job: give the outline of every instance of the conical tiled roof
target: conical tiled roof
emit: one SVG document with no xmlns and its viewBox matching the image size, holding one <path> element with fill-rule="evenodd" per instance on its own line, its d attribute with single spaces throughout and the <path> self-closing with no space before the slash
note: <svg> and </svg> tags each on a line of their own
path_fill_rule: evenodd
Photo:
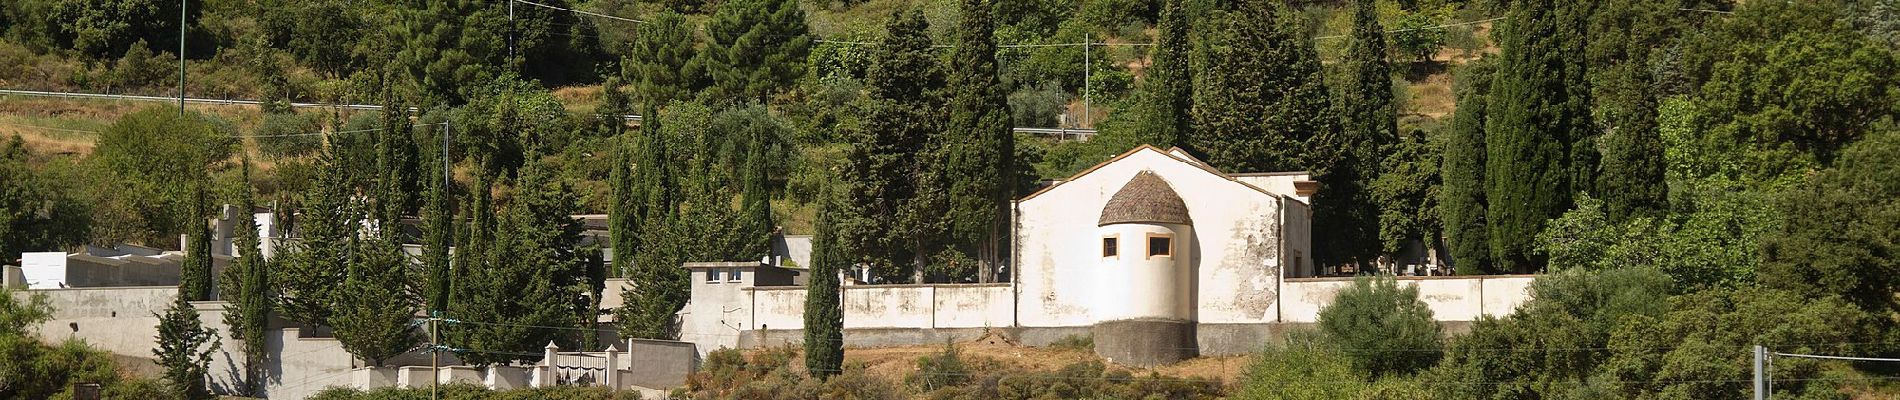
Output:
<svg viewBox="0 0 1900 400">
<path fill-rule="evenodd" d="M 1124 223 L 1179 224 L 1192 224 L 1184 202 L 1165 180 L 1151 171 L 1143 171 L 1138 173 L 1105 204 L 1097 226 Z"/>
</svg>

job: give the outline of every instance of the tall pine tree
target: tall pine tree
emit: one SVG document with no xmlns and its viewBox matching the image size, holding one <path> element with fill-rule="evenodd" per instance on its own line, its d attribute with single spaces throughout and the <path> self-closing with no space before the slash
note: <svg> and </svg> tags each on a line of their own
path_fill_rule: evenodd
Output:
<svg viewBox="0 0 1900 400">
<path fill-rule="evenodd" d="M 1494 262 L 1498 271 L 1529 272 L 1540 269 L 1545 260 L 1534 252 L 1533 239 L 1549 221 L 1570 208 L 1578 177 L 1586 175 L 1592 150 L 1573 147 L 1592 138 L 1588 98 L 1581 58 L 1583 33 L 1576 22 L 1587 5 L 1563 4 L 1553 0 L 1524 0 L 1515 2 L 1507 14 L 1508 21 L 1502 30 L 1500 59 L 1489 99 L 1511 99 L 1486 104 L 1486 183 L 1487 216 Z"/>
<path fill-rule="evenodd" d="M 1667 33 L 1660 27 L 1668 23 L 1667 16 L 1675 11 L 1662 2 L 1615 0 L 1602 3 L 1592 15 L 1590 25 L 1591 39 L 1586 52 L 1590 60 L 1589 72 L 1598 125 L 1604 129 L 1601 138 L 1602 164 L 1594 195 L 1604 201 L 1607 216 L 1613 221 L 1621 221 L 1630 216 L 1650 214 L 1662 210 L 1666 205 L 1667 188 L 1664 179 L 1663 150 L 1657 121 L 1659 102 L 1650 60 L 1651 47 L 1667 39 Z"/>
<path fill-rule="evenodd" d="M 187 231 L 186 257 L 180 268 L 180 296 L 187 301 L 202 301 L 211 300 L 213 281 L 212 273 L 213 265 L 210 241 L 211 235 L 209 225 L 204 218 L 212 213 L 207 210 L 208 202 L 205 186 L 209 184 L 208 178 L 200 177 L 193 179 L 188 208 L 190 212 L 186 220 Z"/>
<path fill-rule="evenodd" d="M 621 324 L 620 333 L 623 337 L 670 339 L 676 331 L 674 315 L 685 303 L 690 284 L 685 269 L 679 268 L 676 244 L 679 239 L 673 235 L 672 222 L 676 213 L 676 186 L 671 167 L 670 139 L 662 125 L 667 117 L 654 107 L 648 107 L 643 115 L 654 116 L 644 120 L 634 139 L 637 145 L 626 151 L 636 151 L 631 163 L 623 161 L 619 168 L 628 168 L 616 182 L 616 210 L 631 216 L 617 221 L 615 236 L 615 257 L 621 271 L 629 274 L 632 285 L 621 294 L 627 301 L 616 313 Z"/>
<path fill-rule="evenodd" d="M 1485 134 L 1487 99 L 1490 90 L 1493 64 L 1489 59 L 1478 59 L 1460 67 L 1454 80 L 1457 108 L 1449 124 L 1442 152 L 1443 162 L 1441 169 L 1443 184 L 1438 207 L 1452 261 L 1458 274 L 1467 275 L 1495 272 L 1490 261 L 1489 229 L 1486 220 L 1486 145 Z"/>
<path fill-rule="evenodd" d="M 1166 0 L 1163 5 L 1156 29 L 1156 39 L 1136 97 L 1139 122 L 1135 128 L 1135 135 L 1138 142 L 1164 148 L 1184 144 L 1192 128 L 1193 90 L 1193 76 L 1189 58 L 1191 29 L 1190 24 L 1194 22 L 1187 0 Z"/>
<path fill-rule="evenodd" d="M 1013 195 L 1015 139 L 1011 128 L 1006 89 L 997 75 L 996 48 L 990 2 L 985 0 L 963 0 L 950 73 L 949 120 L 942 132 L 943 169 L 949 185 L 949 205 L 946 219 L 952 250 L 963 254 L 957 259 L 975 259 L 979 265 L 959 266 L 947 272 L 954 276 L 973 276 L 982 282 L 988 282 L 1001 259 L 1009 199 Z"/>
<path fill-rule="evenodd" d="M 162 375 L 166 385 L 165 389 L 171 398 L 190 400 L 213 399 L 206 386 L 210 361 L 220 348 L 220 341 L 216 330 L 203 326 L 199 312 L 182 296 L 175 299 L 162 315 L 154 313 L 158 320 L 156 342 L 159 346 L 153 350 L 154 361 L 165 369 Z"/>
<path fill-rule="evenodd" d="M 704 28 L 710 43 L 705 47 L 706 67 L 712 82 L 710 97 L 716 103 L 754 101 L 765 103 L 774 95 L 791 86 L 804 74 L 806 57 L 813 43 L 805 17 L 796 0 L 733 0 L 721 3 Z"/>
<path fill-rule="evenodd" d="M 1275 0 L 1238 0 L 1226 3 L 1205 18 L 1208 29 L 1193 30 L 1194 44 L 1192 57 L 1193 115 L 1192 135 L 1185 140 L 1190 149 L 1216 168 L 1232 172 L 1284 171 L 1309 167 L 1306 155 L 1311 137 L 1336 129 L 1316 49 L 1306 34 L 1299 16 Z"/>
<path fill-rule="evenodd" d="M 1384 35 L 1372 0 L 1354 1 L 1352 34 L 1344 62 L 1340 98 L 1335 104 L 1341 109 L 1340 121 L 1343 129 L 1320 133 L 1309 150 L 1318 159 L 1313 167 L 1324 187 L 1315 197 L 1314 219 L 1325 222 L 1314 226 L 1315 257 L 1322 263 L 1370 262 L 1382 251 L 1379 241 L 1383 230 L 1405 230 L 1403 226 L 1381 225 L 1380 218 L 1381 205 L 1374 204 L 1373 184 L 1385 168 L 1386 156 L 1397 141 L 1396 112 Z M 1390 236 L 1411 236 L 1393 232 Z"/>
<path fill-rule="evenodd" d="M 369 209 L 353 207 L 343 214 L 345 223 L 353 224 L 365 220 L 374 221 L 373 235 L 354 234 L 345 239 L 344 258 L 346 275 L 340 283 L 339 293 L 328 325 L 335 328 L 335 336 L 345 350 L 374 366 L 382 366 L 385 361 L 407 351 L 416 340 L 409 321 L 417 314 L 418 302 L 409 294 L 409 262 L 402 250 L 401 204 L 406 195 L 400 194 L 403 178 L 399 175 L 385 171 L 372 190 L 374 204 Z M 387 147 L 409 145 L 409 141 L 386 138 L 378 143 L 379 164 L 388 165 L 395 164 L 391 160 L 398 151 Z M 398 127 L 408 124 L 404 116 L 401 122 L 389 121 L 387 127 Z"/>
<path fill-rule="evenodd" d="M 836 232 L 832 223 L 837 206 L 829 185 L 821 191 L 812 245 L 809 288 L 807 295 L 804 318 L 804 339 L 806 367 L 811 376 L 818 378 L 834 376 L 840 373 L 843 361 L 843 322 L 840 286 L 840 272 L 849 267 L 852 259 L 837 240 Z"/>
<path fill-rule="evenodd" d="M 919 259 L 932 255 L 922 241 L 935 239 L 935 224 L 942 214 L 931 214 L 934 204 L 929 197 L 920 199 L 921 187 L 935 170 L 930 140 L 941 130 L 942 91 L 946 80 L 926 31 L 928 25 L 920 11 L 895 11 L 887 24 L 887 35 L 875 50 L 875 57 L 866 74 L 868 97 L 863 104 L 864 124 L 855 131 L 843 177 L 848 189 L 845 202 L 851 213 L 836 221 L 844 247 L 863 257 L 882 280 L 905 281 L 917 279 L 922 272 Z"/>
<path fill-rule="evenodd" d="M 261 251 L 261 241 L 255 217 L 256 202 L 250 186 L 250 160 L 246 155 L 241 162 L 241 180 L 234 193 L 238 196 L 236 221 L 234 225 L 236 257 L 234 268 L 227 268 L 223 294 L 228 303 L 223 322 L 231 329 L 231 336 L 243 342 L 244 364 L 244 393 L 256 393 L 263 388 L 263 369 L 268 358 L 265 336 L 272 302 L 269 296 L 269 267 Z"/>
<path fill-rule="evenodd" d="M 662 107 L 675 100 L 689 98 L 693 93 L 706 86 L 705 63 L 710 60 L 699 57 L 695 47 L 699 40 L 688 21 L 678 13 L 670 10 L 662 12 L 637 27 L 634 37 L 621 61 L 622 73 L 632 85 L 637 105 L 641 109 Z"/>
<path fill-rule="evenodd" d="M 421 184 L 428 188 L 424 195 L 422 214 L 423 222 L 423 253 L 421 259 L 426 272 L 426 281 L 423 290 L 427 311 L 434 312 L 446 311 L 451 296 L 454 276 L 452 269 L 454 262 L 450 249 L 455 246 L 454 195 L 448 171 L 438 168 L 431 168 L 433 179 Z M 447 155 L 436 155 L 437 162 Z"/>
</svg>

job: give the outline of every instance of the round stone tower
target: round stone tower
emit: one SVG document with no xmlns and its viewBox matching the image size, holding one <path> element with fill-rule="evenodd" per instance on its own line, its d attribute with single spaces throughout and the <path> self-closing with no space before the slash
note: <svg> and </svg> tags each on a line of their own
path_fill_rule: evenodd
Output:
<svg viewBox="0 0 1900 400">
<path fill-rule="evenodd" d="M 1096 322 L 1092 329 L 1095 353 L 1115 363 L 1143 367 L 1173 363 L 1197 355 L 1190 266 L 1193 231 L 1187 207 L 1168 182 L 1150 170 L 1138 173 L 1105 203 L 1098 224 L 1100 262 L 1094 276 L 1097 282 L 1091 311 Z"/>
</svg>

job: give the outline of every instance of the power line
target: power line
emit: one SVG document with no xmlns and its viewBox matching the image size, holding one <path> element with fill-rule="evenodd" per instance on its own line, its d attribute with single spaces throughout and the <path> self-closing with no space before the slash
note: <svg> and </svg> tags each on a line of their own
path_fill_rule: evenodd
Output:
<svg viewBox="0 0 1900 400">
<path fill-rule="evenodd" d="M 1441 29 L 1459 26 L 1478 24 L 1506 19 L 1508 17 L 1495 17 L 1489 19 L 1470 21 L 1426 27 L 1400 29 L 1383 31 L 1386 33 L 1400 33 L 1413 31 L 1426 30 Z M 1316 40 L 1343 38 L 1350 35 L 1334 35 L 1330 36 L 1324 36 L 1313 38 Z"/>
<path fill-rule="evenodd" d="M 550 9 L 573 12 L 580 14 L 635 23 L 643 24 L 646 22 L 640 20 L 609 15 L 591 12 L 575 9 L 564 8 L 525 0 L 509 0 L 512 1 Z"/>
</svg>

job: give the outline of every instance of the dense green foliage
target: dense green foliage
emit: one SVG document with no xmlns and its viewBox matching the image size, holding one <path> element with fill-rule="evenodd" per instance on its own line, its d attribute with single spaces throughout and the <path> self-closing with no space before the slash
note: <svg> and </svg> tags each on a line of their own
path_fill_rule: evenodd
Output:
<svg viewBox="0 0 1900 400">
<path fill-rule="evenodd" d="M 1570 208 L 1572 192 L 1587 188 L 1576 177 L 1593 173 L 1581 153 L 1594 152 L 1594 147 L 1583 145 L 1592 137 L 1588 91 L 1583 74 L 1583 61 L 1574 56 L 1582 52 L 1583 33 L 1576 24 L 1585 16 L 1585 5 L 1538 0 L 1513 4 L 1501 40 L 1502 51 L 1489 98 L 1511 100 L 1488 103 L 1485 112 L 1487 225 L 1495 271 L 1528 272 L 1536 270 L 1544 261 L 1531 252 L 1531 238 L 1544 227 L 1544 222 Z"/>
<path fill-rule="evenodd" d="M 273 264 L 267 262 L 262 252 L 258 225 L 254 213 L 257 205 L 249 183 L 252 167 L 247 157 L 241 165 L 241 186 L 235 189 L 237 198 L 234 247 L 236 259 L 220 278 L 221 298 L 228 302 L 223 322 L 230 328 L 229 334 L 243 343 L 245 386 L 244 391 L 254 392 L 263 388 L 264 364 L 268 359 L 267 332 L 272 303 L 269 275 Z"/>
<path fill-rule="evenodd" d="M 1216 398 L 1226 394 L 1227 389 L 1219 379 L 1165 376 L 1152 372 L 1145 374 L 1091 360 L 1070 363 L 1054 370 L 1035 370 L 1013 365 L 997 357 L 957 349 L 948 344 L 943 350 L 918 358 L 908 375 L 900 381 L 877 376 L 862 365 L 846 365 L 841 373 L 824 379 L 809 377 L 795 369 L 798 352 L 793 346 L 771 347 L 749 352 L 727 349 L 716 350 L 707 355 L 699 371 L 690 376 L 685 387 L 674 392 L 675 397 L 704 398 L 803 398 L 890 399 L 907 397 L 947 399 L 1150 398 L 1183 399 Z"/>
<path fill-rule="evenodd" d="M 990 282 L 1005 256 L 1009 201 L 1015 193 L 1015 140 L 1006 103 L 1007 89 L 998 74 L 991 2 L 983 0 L 963 0 L 948 80 L 949 118 L 937 140 L 941 153 L 941 171 L 949 191 L 947 213 L 943 216 L 952 266 L 941 267 L 945 274 L 959 278 L 974 276 L 979 282 Z M 966 260 L 976 260 L 978 265 L 970 265 Z"/>
<path fill-rule="evenodd" d="M 1361 375 L 1374 377 L 1415 372 L 1436 363 L 1440 346 L 1440 329 L 1427 305 L 1419 299 L 1417 286 L 1408 285 L 1401 287 L 1391 277 L 1362 277 L 1354 280 L 1353 285 L 1339 292 L 1331 304 L 1320 311 L 1318 322 L 1320 329 Z"/>
<path fill-rule="evenodd" d="M 1246 0 L 1227 3 L 1203 17 L 1205 29 L 1193 29 L 1192 73 L 1193 85 L 1193 125 L 1186 141 L 1187 147 L 1219 170 L 1238 172 L 1263 172 L 1297 170 L 1310 167 L 1311 138 L 1330 135 L 1338 124 L 1332 113 L 1318 55 L 1310 40 L 1304 40 L 1301 18 L 1279 2 Z"/>
<path fill-rule="evenodd" d="M 1338 107 L 1339 129 L 1319 131 L 1306 150 L 1314 159 L 1307 164 L 1326 188 L 1315 199 L 1314 218 L 1329 222 L 1314 225 L 1315 254 L 1319 261 L 1329 263 L 1368 262 L 1380 254 L 1394 254 L 1397 246 L 1380 246 L 1386 236 L 1423 237 L 1408 231 L 1412 224 L 1380 224 L 1386 219 L 1384 213 L 1397 199 L 1380 197 L 1375 185 L 1386 169 L 1401 167 L 1395 164 L 1413 161 L 1391 153 L 1400 141 L 1384 28 L 1378 22 L 1374 2 L 1370 0 L 1356 0 L 1352 7 L 1353 26 L 1333 105 Z M 1426 197 L 1418 189 L 1408 196 Z"/>
<path fill-rule="evenodd" d="M 804 338 L 805 366 L 813 378 L 826 378 L 842 373 L 844 349 L 841 275 L 852 259 L 843 250 L 832 227 L 832 221 L 838 211 L 832 193 L 827 190 L 821 196 L 814 236 L 812 240 L 811 262 L 804 316 Z"/>
<path fill-rule="evenodd" d="M 159 318 L 155 340 L 158 346 L 151 351 L 156 363 L 164 369 L 162 374 L 167 394 L 175 398 L 193 400 L 213 398 L 206 387 L 211 358 L 220 348 L 217 330 L 204 327 L 194 306 L 181 295 L 170 306 L 163 315 L 153 315 Z"/>
<path fill-rule="evenodd" d="M 86 228 L 90 225 L 88 207 L 62 186 L 55 185 L 54 177 L 48 173 L 37 171 L 30 165 L 32 156 L 19 136 L 13 136 L 0 143 L 0 263 L 12 263 L 21 252 L 63 248 L 85 241 L 90 233 Z"/>
<path fill-rule="evenodd" d="M 845 209 L 851 211 L 835 221 L 846 249 L 871 266 L 882 281 L 917 281 L 923 273 L 920 263 L 942 243 L 934 241 L 937 213 L 929 185 L 942 183 L 934 170 L 937 153 L 931 146 L 943 120 L 938 114 L 944 107 L 945 74 L 924 31 L 929 26 L 919 11 L 894 11 L 887 25 L 888 34 L 878 46 L 876 56 L 866 72 L 867 99 L 863 101 L 863 125 L 851 135 L 852 146 L 842 175 Z"/>
</svg>

